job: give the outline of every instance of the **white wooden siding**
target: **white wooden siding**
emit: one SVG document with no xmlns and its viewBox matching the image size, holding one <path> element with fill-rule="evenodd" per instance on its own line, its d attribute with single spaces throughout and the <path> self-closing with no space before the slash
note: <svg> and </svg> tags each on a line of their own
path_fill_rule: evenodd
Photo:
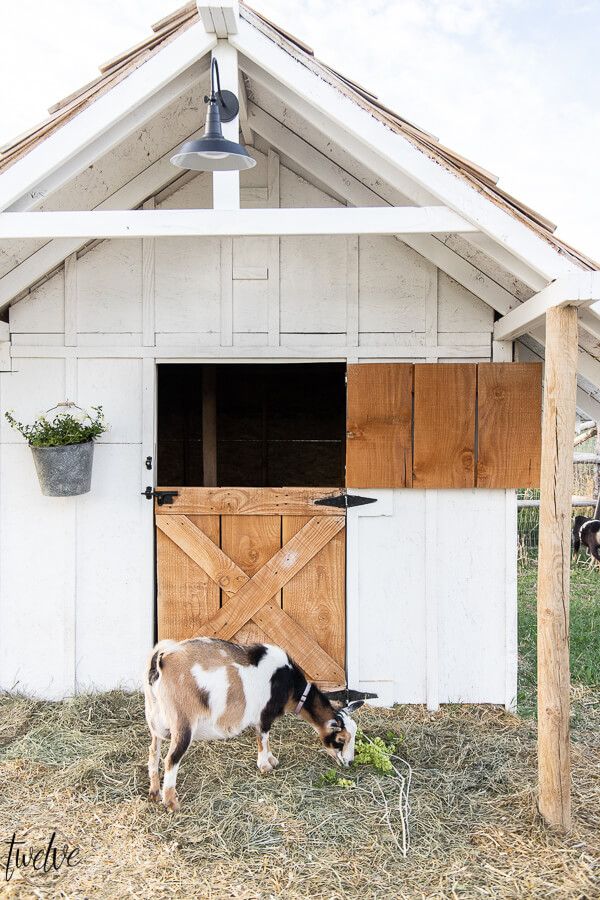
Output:
<svg viewBox="0 0 600 900">
<path fill-rule="evenodd" d="M 377 498 L 377 503 L 348 510 L 348 575 L 347 594 L 348 676 L 350 688 L 375 691 L 384 703 L 425 703 L 434 710 L 439 703 L 494 703 L 513 708 L 516 698 L 516 503 L 514 490 L 357 490 L 351 492 Z M 483 548 L 477 534 L 493 534 L 493 541 Z"/>
<path fill-rule="evenodd" d="M 152 506 L 140 493 L 155 475 L 144 468 L 144 458 L 153 454 L 155 363 L 199 359 L 280 361 L 306 359 L 427 361 L 490 358 L 493 312 L 399 240 L 385 237 L 157 239 L 150 246 L 139 241 L 103 241 L 70 260 L 67 285 L 62 269 L 10 307 L 13 372 L 0 372 L 0 406 L 28 419 L 67 397 L 83 405 L 102 404 L 111 428 L 97 443 L 91 494 L 78 498 L 42 498 L 28 448 L 3 420 L 0 425 L 0 683 L 55 697 L 78 690 L 136 684 L 153 634 L 154 599 Z M 348 656 L 352 686 L 376 690 L 385 702 L 434 702 L 457 699 L 506 702 L 514 660 L 514 620 L 505 613 L 514 600 L 514 582 L 507 581 L 513 545 L 501 538 L 495 562 L 456 548 L 486 515 L 502 530 L 508 519 L 503 492 L 455 492 L 453 502 L 438 492 L 399 491 L 378 493 L 380 502 L 350 515 L 348 531 Z M 276 156 L 255 151 L 257 167 L 241 174 L 241 206 L 339 206 L 339 202 L 290 171 Z M 210 207 L 212 200 L 210 177 L 185 177 L 155 197 L 156 208 Z M 436 502 L 439 560 L 434 573 L 424 531 Z M 457 540 L 454 501 L 467 515 Z M 465 668 L 460 635 L 470 655 L 471 668 Z M 494 589 L 488 589 L 490 564 L 494 572 Z M 469 580 L 459 562 L 471 568 Z"/>
</svg>

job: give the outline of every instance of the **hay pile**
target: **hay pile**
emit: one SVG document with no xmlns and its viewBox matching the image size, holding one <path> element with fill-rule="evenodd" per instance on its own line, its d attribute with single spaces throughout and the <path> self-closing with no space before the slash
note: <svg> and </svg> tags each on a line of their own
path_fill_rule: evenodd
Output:
<svg viewBox="0 0 600 900">
<path fill-rule="evenodd" d="M 433 716 L 418 708 L 364 709 L 358 715 L 363 731 L 372 736 L 394 732 L 403 736 L 401 753 L 413 768 L 410 852 L 405 860 L 398 851 L 395 831 L 400 828 L 397 781 L 364 767 L 352 774 L 356 787 L 317 786 L 330 765 L 309 728 L 291 717 L 274 726 L 272 747 L 281 764 L 274 776 L 260 777 L 255 767 L 255 740 L 252 732 L 224 744 L 195 744 L 182 763 L 178 785 L 183 811 L 175 818 L 145 800 L 147 736 L 140 697 L 117 692 L 53 704 L 17 698 L 0 698 L 0 843 L 15 831 L 30 844 L 43 845 L 55 829 L 62 840 L 80 847 L 80 865 L 56 875 L 14 876 L 8 886 L 0 881 L 0 895 L 9 897 L 70 898 L 270 898 L 332 900 L 339 898 L 600 898 L 600 727 L 600 694 L 578 688 L 575 698 L 574 732 L 575 830 L 566 840 L 545 830 L 535 814 L 535 733 L 533 724 L 484 707 L 448 708 Z"/>
</svg>

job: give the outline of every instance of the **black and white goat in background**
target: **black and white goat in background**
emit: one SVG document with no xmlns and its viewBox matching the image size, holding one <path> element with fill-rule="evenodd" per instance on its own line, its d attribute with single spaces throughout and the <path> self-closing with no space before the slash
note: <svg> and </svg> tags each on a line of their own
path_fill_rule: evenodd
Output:
<svg viewBox="0 0 600 900">
<path fill-rule="evenodd" d="M 596 560 L 600 565 L 600 521 L 597 517 L 592 519 L 579 515 L 574 518 L 572 534 L 573 536 L 573 555 L 576 557 L 582 544 L 585 546 L 591 559 Z"/>
</svg>

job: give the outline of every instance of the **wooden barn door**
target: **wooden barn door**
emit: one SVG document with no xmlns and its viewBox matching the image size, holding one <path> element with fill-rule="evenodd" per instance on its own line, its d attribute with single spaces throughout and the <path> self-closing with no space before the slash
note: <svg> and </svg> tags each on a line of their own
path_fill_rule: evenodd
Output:
<svg viewBox="0 0 600 900">
<path fill-rule="evenodd" d="M 327 688 L 345 687 L 345 509 L 314 502 L 340 493 L 334 489 L 290 488 L 211 488 L 183 487 L 170 489 L 157 487 L 155 504 L 157 549 L 159 638 L 183 639 L 201 634 L 244 643 L 269 642 L 282 646 L 302 668 L 309 679 Z"/>
</svg>

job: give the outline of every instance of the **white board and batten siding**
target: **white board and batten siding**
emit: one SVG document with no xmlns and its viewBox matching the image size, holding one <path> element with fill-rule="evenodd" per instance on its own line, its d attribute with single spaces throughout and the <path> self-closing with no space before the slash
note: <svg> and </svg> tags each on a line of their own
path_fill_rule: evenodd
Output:
<svg viewBox="0 0 600 900">
<path fill-rule="evenodd" d="M 349 493 L 377 498 L 376 503 L 347 510 L 348 553 L 347 574 L 348 681 L 352 688 L 377 693 L 382 704 L 422 703 L 435 710 L 440 703 L 494 703 L 515 709 L 517 692 L 516 493 L 510 490 L 423 490 L 417 489 L 353 490 Z M 483 549 L 477 536 L 493 529 L 493 550 Z"/>
<path fill-rule="evenodd" d="M 0 373 L 0 406 L 27 420 L 67 397 L 84 406 L 102 403 L 111 429 L 96 444 L 92 492 L 80 498 L 42 498 L 30 453 L 23 440 L 2 421 L 0 433 L 0 684 L 48 696 L 137 684 L 154 631 L 153 507 L 140 493 L 155 475 L 144 467 L 145 456 L 154 455 L 156 364 L 169 361 L 220 360 L 478 361 L 491 358 L 492 309 L 394 237 L 287 237 L 277 238 L 184 238 L 104 241 L 83 252 L 11 307 L 12 371 Z M 378 491 L 379 503 L 348 514 L 348 662 L 351 687 L 376 690 L 386 702 L 480 701 L 511 704 L 515 669 L 513 493 L 503 491 Z M 241 175 L 241 206 L 336 207 L 340 203 L 280 164 L 277 156 L 254 151 L 259 164 Z M 211 179 L 200 176 L 155 195 L 156 209 L 212 206 Z M 470 537 L 483 523 L 498 536 L 493 557 L 484 559 Z"/>
</svg>

